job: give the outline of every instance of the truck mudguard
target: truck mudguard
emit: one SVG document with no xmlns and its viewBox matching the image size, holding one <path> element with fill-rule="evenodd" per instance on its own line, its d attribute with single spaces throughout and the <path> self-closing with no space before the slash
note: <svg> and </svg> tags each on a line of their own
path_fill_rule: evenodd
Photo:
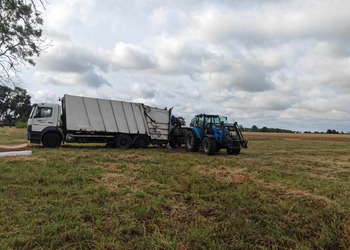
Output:
<svg viewBox="0 0 350 250">
<path fill-rule="evenodd" d="M 49 126 L 42 130 L 41 135 L 42 137 L 45 133 L 50 132 L 58 132 L 56 133 L 60 134 L 61 137 L 64 142 L 65 138 L 64 135 L 61 129 L 57 127 L 53 126 Z"/>
</svg>

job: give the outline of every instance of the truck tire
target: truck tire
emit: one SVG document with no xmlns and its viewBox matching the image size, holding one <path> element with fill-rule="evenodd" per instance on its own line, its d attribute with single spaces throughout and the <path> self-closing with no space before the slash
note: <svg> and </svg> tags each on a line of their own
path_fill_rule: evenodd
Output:
<svg viewBox="0 0 350 250">
<path fill-rule="evenodd" d="M 238 155 L 240 152 L 240 148 L 227 148 L 227 154 L 232 155 L 233 154 L 234 155 Z"/>
<path fill-rule="evenodd" d="M 132 142 L 132 138 L 128 135 L 126 134 L 122 134 L 117 137 L 116 144 L 118 148 L 127 149 L 125 148 L 130 148 Z"/>
<path fill-rule="evenodd" d="M 187 151 L 198 152 L 199 150 L 199 141 L 197 137 L 194 133 L 193 131 L 188 131 L 185 137 L 185 141 L 186 149 Z"/>
<path fill-rule="evenodd" d="M 54 133 L 48 133 L 44 135 L 42 142 L 43 146 L 49 148 L 58 148 L 61 144 L 62 140 L 60 136 L 58 134 Z"/>
<path fill-rule="evenodd" d="M 147 148 L 149 146 L 150 142 L 149 138 L 147 136 L 143 135 L 139 136 L 137 136 L 137 137 L 134 144 L 135 148 Z"/>
<path fill-rule="evenodd" d="M 208 155 L 214 155 L 216 152 L 216 141 L 213 139 L 207 137 L 206 136 L 203 140 L 202 144 L 204 153 Z"/>
<path fill-rule="evenodd" d="M 177 140 L 177 137 L 176 137 L 172 135 L 170 140 L 169 143 L 170 147 L 172 148 L 176 148 L 180 145 L 179 144 Z"/>
</svg>

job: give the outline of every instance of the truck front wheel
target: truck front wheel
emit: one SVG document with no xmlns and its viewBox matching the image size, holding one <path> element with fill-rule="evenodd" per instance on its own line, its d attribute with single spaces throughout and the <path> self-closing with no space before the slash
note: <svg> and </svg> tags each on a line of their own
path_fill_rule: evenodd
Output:
<svg viewBox="0 0 350 250">
<path fill-rule="evenodd" d="M 207 137 L 206 136 L 203 140 L 202 144 L 203 146 L 203 150 L 205 154 L 210 155 L 214 155 L 216 151 L 216 144 L 215 140 Z"/>
<path fill-rule="evenodd" d="M 44 147 L 53 148 L 58 148 L 61 144 L 62 140 L 60 136 L 58 134 L 54 133 L 49 133 L 45 135 L 44 136 L 42 142 L 42 143 Z"/>
<path fill-rule="evenodd" d="M 130 148 L 132 142 L 132 138 L 128 135 L 127 134 L 123 134 L 118 136 L 116 141 L 117 147 L 124 149 L 129 148 Z"/>
</svg>

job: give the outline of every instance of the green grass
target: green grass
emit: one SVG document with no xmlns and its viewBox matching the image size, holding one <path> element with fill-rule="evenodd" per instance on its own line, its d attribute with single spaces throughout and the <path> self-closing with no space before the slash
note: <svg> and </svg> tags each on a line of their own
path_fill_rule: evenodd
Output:
<svg viewBox="0 0 350 250">
<path fill-rule="evenodd" d="M 0 248 L 94 248 L 123 249 L 203 249 L 260 248 L 350 248 L 350 142 L 301 141 L 275 139 L 249 141 L 250 147 L 237 156 L 228 156 L 223 149 L 218 156 L 209 157 L 201 153 L 188 153 L 184 149 L 168 150 L 161 148 L 152 148 L 144 150 L 122 150 L 106 148 L 101 145 L 66 145 L 58 149 L 46 149 L 33 145 L 34 155 L 0 159 Z M 1 136 L 1 145 L 16 142 L 25 136 L 25 130 L 9 129 L 6 136 Z M 0 134 L 3 135 L 4 129 L 0 127 Z"/>
</svg>

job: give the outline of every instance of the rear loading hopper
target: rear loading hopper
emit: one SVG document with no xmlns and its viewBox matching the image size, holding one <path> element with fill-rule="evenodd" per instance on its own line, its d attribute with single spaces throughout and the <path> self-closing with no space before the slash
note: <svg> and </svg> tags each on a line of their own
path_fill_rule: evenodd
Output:
<svg viewBox="0 0 350 250">
<path fill-rule="evenodd" d="M 66 120 L 64 122 L 67 134 L 73 133 L 72 137 L 76 134 L 90 134 L 123 135 L 128 135 L 132 137 L 132 141 L 136 140 L 138 136 L 144 136 L 148 137 L 149 141 L 156 144 L 165 143 L 169 140 L 169 136 L 171 109 L 161 109 L 148 106 L 141 103 L 126 102 L 93 98 L 65 95 L 62 101 L 63 109 L 63 116 Z"/>
</svg>

